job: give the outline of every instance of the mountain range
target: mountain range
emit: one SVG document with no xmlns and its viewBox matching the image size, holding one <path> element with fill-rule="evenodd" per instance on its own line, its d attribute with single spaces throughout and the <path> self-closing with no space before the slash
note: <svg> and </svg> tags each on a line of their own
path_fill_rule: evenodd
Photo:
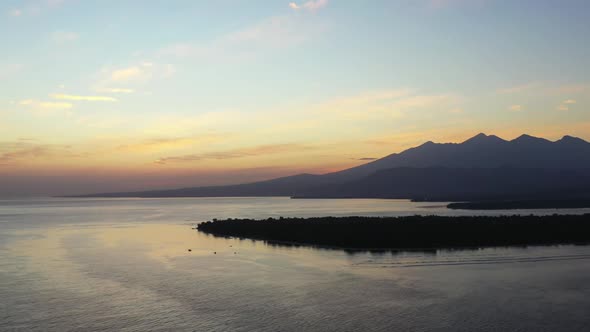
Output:
<svg viewBox="0 0 590 332">
<path fill-rule="evenodd" d="M 91 194 L 77 197 L 226 197 L 249 196 L 289 196 L 299 198 L 403 198 L 419 200 L 436 200 L 449 201 L 464 200 L 590 198 L 590 143 L 576 137 L 566 136 L 556 142 L 523 134 L 510 142 L 493 135 L 479 134 L 461 143 L 439 143 L 427 142 L 421 145 L 356 167 L 322 175 L 302 174 L 265 181 L 233 185 L 183 188 L 179 189 L 136 192 Z"/>
</svg>

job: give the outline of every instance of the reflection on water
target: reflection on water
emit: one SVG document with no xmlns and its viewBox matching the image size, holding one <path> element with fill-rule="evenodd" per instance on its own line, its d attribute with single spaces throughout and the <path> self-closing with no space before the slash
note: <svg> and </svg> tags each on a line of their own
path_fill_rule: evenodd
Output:
<svg viewBox="0 0 590 332">
<path fill-rule="evenodd" d="M 151 330 L 206 331 L 389 331 L 393 330 L 432 331 L 585 331 L 589 323 L 590 291 L 587 280 L 590 270 L 590 248 L 585 246 L 529 247 L 423 252 L 350 252 L 302 247 L 272 246 L 260 241 L 217 238 L 200 233 L 190 228 L 197 222 L 209 219 L 240 216 L 259 218 L 283 215 L 403 215 L 419 213 L 424 210 L 420 205 L 401 201 L 355 200 L 297 200 L 264 199 L 65 200 L 0 201 L 0 330 L 82 331 L 103 330 L 144 331 Z M 428 208 L 426 213 L 450 212 Z"/>
</svg>

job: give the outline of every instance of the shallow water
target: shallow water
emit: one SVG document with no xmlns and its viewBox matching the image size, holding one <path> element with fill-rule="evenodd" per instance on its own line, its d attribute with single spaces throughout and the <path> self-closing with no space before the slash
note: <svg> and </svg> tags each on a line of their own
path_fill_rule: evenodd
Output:
<svg viewBox="0 0 590 332">
<path fill-rule="evenodd" d="M 512 214 L 520 211 L 449 211 L 441 204 L 380 200 L 292 200 L 284 198 L 196 198 L 188 199 L 47 199 L 0 201 L 0 330 L 75 331 L 113 330 L 124 331 L 465 331 L 587 331 L 590 324 L 590 246 L 564 246 L 421 252 L 349 253 L 344 251 L 268 245 L 258 241 L 215 238 L 193 231 L 194 224 L 213 218 L 242 217 L 353 215 L 474 214 Z M 554 210 L 524 211 L 547 215 Z"/>
</svg>

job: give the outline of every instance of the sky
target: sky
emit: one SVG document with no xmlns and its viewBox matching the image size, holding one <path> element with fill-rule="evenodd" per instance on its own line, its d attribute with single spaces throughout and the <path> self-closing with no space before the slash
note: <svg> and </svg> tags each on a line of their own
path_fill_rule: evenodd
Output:
<svg viewBox="0 0 590 332">
<path fill-rule="evenodd" d="M 590 1 L 584 0 L 391 0 L 382 1 L 314 0 L 293 2 L 277 0 L 156 0 L 150 1 L 128 0 L 5 0 L 0 2 L 0 196 L 53 195 L 114 191 L 123 191 L 248 182 L 301 173 L 321 174 L 350 167 L 427 142 L 460 142 L 480 132 L 511 139 L 525 133 L 555 140 L 567 134 L 590 140 Z"/>
</svg>

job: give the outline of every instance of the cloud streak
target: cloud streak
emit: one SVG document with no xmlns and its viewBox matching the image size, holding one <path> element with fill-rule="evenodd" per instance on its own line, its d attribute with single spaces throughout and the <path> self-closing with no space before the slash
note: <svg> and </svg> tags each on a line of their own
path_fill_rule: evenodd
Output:
<svg viewBox="0 0 590 332">
<path fill-rule="evenodd" d="M 579 94 L 586 93 L 590 92 L 590 84 L 585 83 L 569 84 L 561 84 L 554 82 L 531 82 L 528 83 L 510 87 L 498 89 L 496 92 L 498 94 L 513 94 L 536 93 L 564 95 L 571 94 Z"/>
<path fill-rule="evenodd" d="M 0 142 L 0 166 L 27 162 L 33 159 L 45 158 L 58 156 L 61 157 L 80 157 L 81 155 L 72 152 L 70 146 L 64 145 L 42 144 L 36 143 L 34 140 L 23 139 L 15 141 Z"/>
<path fill-rule="evenodd" d="M 79 35 L 77 33 L 69 31 L 55 31 L 51 36 L 51 38 L 55 43 L 62 44 L 73 42 L 79 39 Z"/>
<path fill-rule="evenodd" d="M 252 147 L 241 148 L 223 151 L 217 151 L 198 154 L 192 154 L 159 158 L 155 163 L 158 164 L 183 163 L 207 160 L 222 160 L 242 158 L 273 154 L 286 153 L 297 151 L 304 151 L 314 149 L 310 146 L 292 143 L 287 143 L 285 144 L 280 144 L 264 145 Z"/>
<path fill-rule="evenodd" d="M 575 94 L 590 93 L 590 84 L 570 84 L 566 85 L 562 85 L 551 89 L 551 92 L 558 94 Z"/>
<path fill-rule="evenodd" d="M 23 13 L 24 12 L 20 9 L 13 9 L 11 10 L 10 10 L 8 14 L 13 17 L 18 17 L 22 15 Z"/>
<path fill-rule="evenodd" d="M 225 139 L 229 135 L 213 134 L 204 134 L 204 135 L 193 137 L 175 137 L 169 138 L 165 137 L 146 139 L 139 142 L 131 143 L 118 146 L 117 150 L 129 152 L 137 152 L 141 153 L 146 152 L 151 152 L 165 150 L 173 150 L 193 147 L 196 145 L 216 142 Z"/>
<path fill-rule="evenodd" d="M 18 64 L 6 64 L 4 65 L 0 64 L 0 79 L 5 78 L 7 78 L 17 74 L 18 72 L 22 70 L 23 66 L 24 65 Z"/>
<path fill-rule="evenodd" d="M 414 110 L 432 110 L 444 108 L 447 113 L 449 109 L 456 109 L 462 98 L 460 96 L 448 93 L 438 94 L 420 94 L 410 89 L 394 89 L 364 93 L 356 96 L 350 97 L 337 98 L 329 102 L 317 106 L 317 110 L 321 112 L 336 113 L 340 116 L 351 117 L 357 119 L 367 119 L 377 117 L 401 117 Z"/>
<path fill-rule="evenodd" d="M 562 104 L 563 105 L 559 105 L 557 108 L 558 111 L 568 111 L 569 109 L 570 108 L 566 105 Z"/>
<path fill-rule="evenodd" d="M 568 111 L 570 110 L 570 106 L 576 104 L 577 102 L 576 100 L 570 99 L 566 99 L 568 100 L 564 100 L 556 109 L 556 110 L 561 111 Z"/>
<path fill-rule="evenodd" d="M 298 10 L 303 9 L 313 12 L 317 11 L 327 6 L 329 2 L 328 0 L 313 0 L 305 2 L 304 3 L 300 5 L 295 2 L 291 2 L 289 3 L 289 7 L 294 10 Z"/>
<path fill-rule="evenodd" d="M 70 103 L 64 102 L 43 102 L 32 100 L 24 100 L 19 102 L 19 105 L 32 107 L 36 107 L 46 109 L 69 109 L 73 107 L 74 106 Z"/>
<path fill-rule="evenodd" d="M 121 81 L 127 81 L 140 79 L 149 76 L 143 69 L 138 66 L 134 66 L 132 67 L 124 68 L 113 71 L 110 76 L 111 80 L 116 82 Z"/>
<path fill-rule="evenodd" d="M 171 78 L 176 72 L 176 67 L 171 64 L 166 64 L 143 61 L 126 67 L 112 68 L 106 67 L 101 69 L 98 75 L 98 80 L 94 87 L 95 91 L 107 93 L 132 93 L 136 91 L 133 88 L 139 85 L 147 83 L 153 80 L 164 79 Z M 123 85 L 128 86 L 124 88 L 117 87 Z"/>
<path fill-rule="evenodd" d="M 82 96 L 78 95 L 56 94 L 51 94 L 50 97 L 54 99 L 64 100 L 79 101 L 90 101 L 111 102 L 116 102 L 117 100 L 116 98 L 104 96 Z"/>
<path fill-rule="evenodd" d="M 439 9 L 447 8 L 448 7 L 458 5 L 481 5 L 487 0 L 426 0 L 428 1 L 428 5 L 430 8 Z"/>
<path fill-rule="evenodd" d="M 118 94 L 118 93 L 125 94 L 130 94 L 135 92 L 135 90 L 134 89 L 122 88 L 100 88 L 96 91 L 107 93 L 111 93 Z"/>
<path fill-rule="evenodd" d="M 532 82 L 528 83 L 515 86 L 504 88 L 498 89 L 497 92 L 499 94 L 514 94 L 521 93 L 537 89 L 543 86 L 543 82 Z"/>
<path fill-rule="evenodd" d="M 27 15 L 37 15 L 48 9 L 57 8 L 62 5 L 67 1 L 63 0 L 40 0 L 38 1 L 29 3 L 29 4 L 23 7 L 18 8 L 14 8 L 8 11 L 8 15 L 16 18 L 21 17 Z"/>
<path fill-rule="evenodd" d="M 26 107 L 31 113 L 42 116 L 51 115 L 63 115 L 68 116 L 72 115 L 72 109 L 74 105 L 68 102 L 56 102 L 44 101 L 32 100 L 23 100 L 17 103 L 22 107 Z"/>
<path fill-rule="evenodd" d="M 248 60 L 275 50 L 283 50 L 298 46 L 321 33 L 324 29 L 324 23 L 312 19 L 308 19 L 303 15 L 290 15 L 271 17 L 221 36 L 209 42 L 184 42 L 173 44 L 163 48 L 158 52 L 158 56 L 171 56 L 181 58 L 194 58 L 210 62 L 227 62 Z M 294 2 L 291 7 L 300 8 Z"/>
</svg>

